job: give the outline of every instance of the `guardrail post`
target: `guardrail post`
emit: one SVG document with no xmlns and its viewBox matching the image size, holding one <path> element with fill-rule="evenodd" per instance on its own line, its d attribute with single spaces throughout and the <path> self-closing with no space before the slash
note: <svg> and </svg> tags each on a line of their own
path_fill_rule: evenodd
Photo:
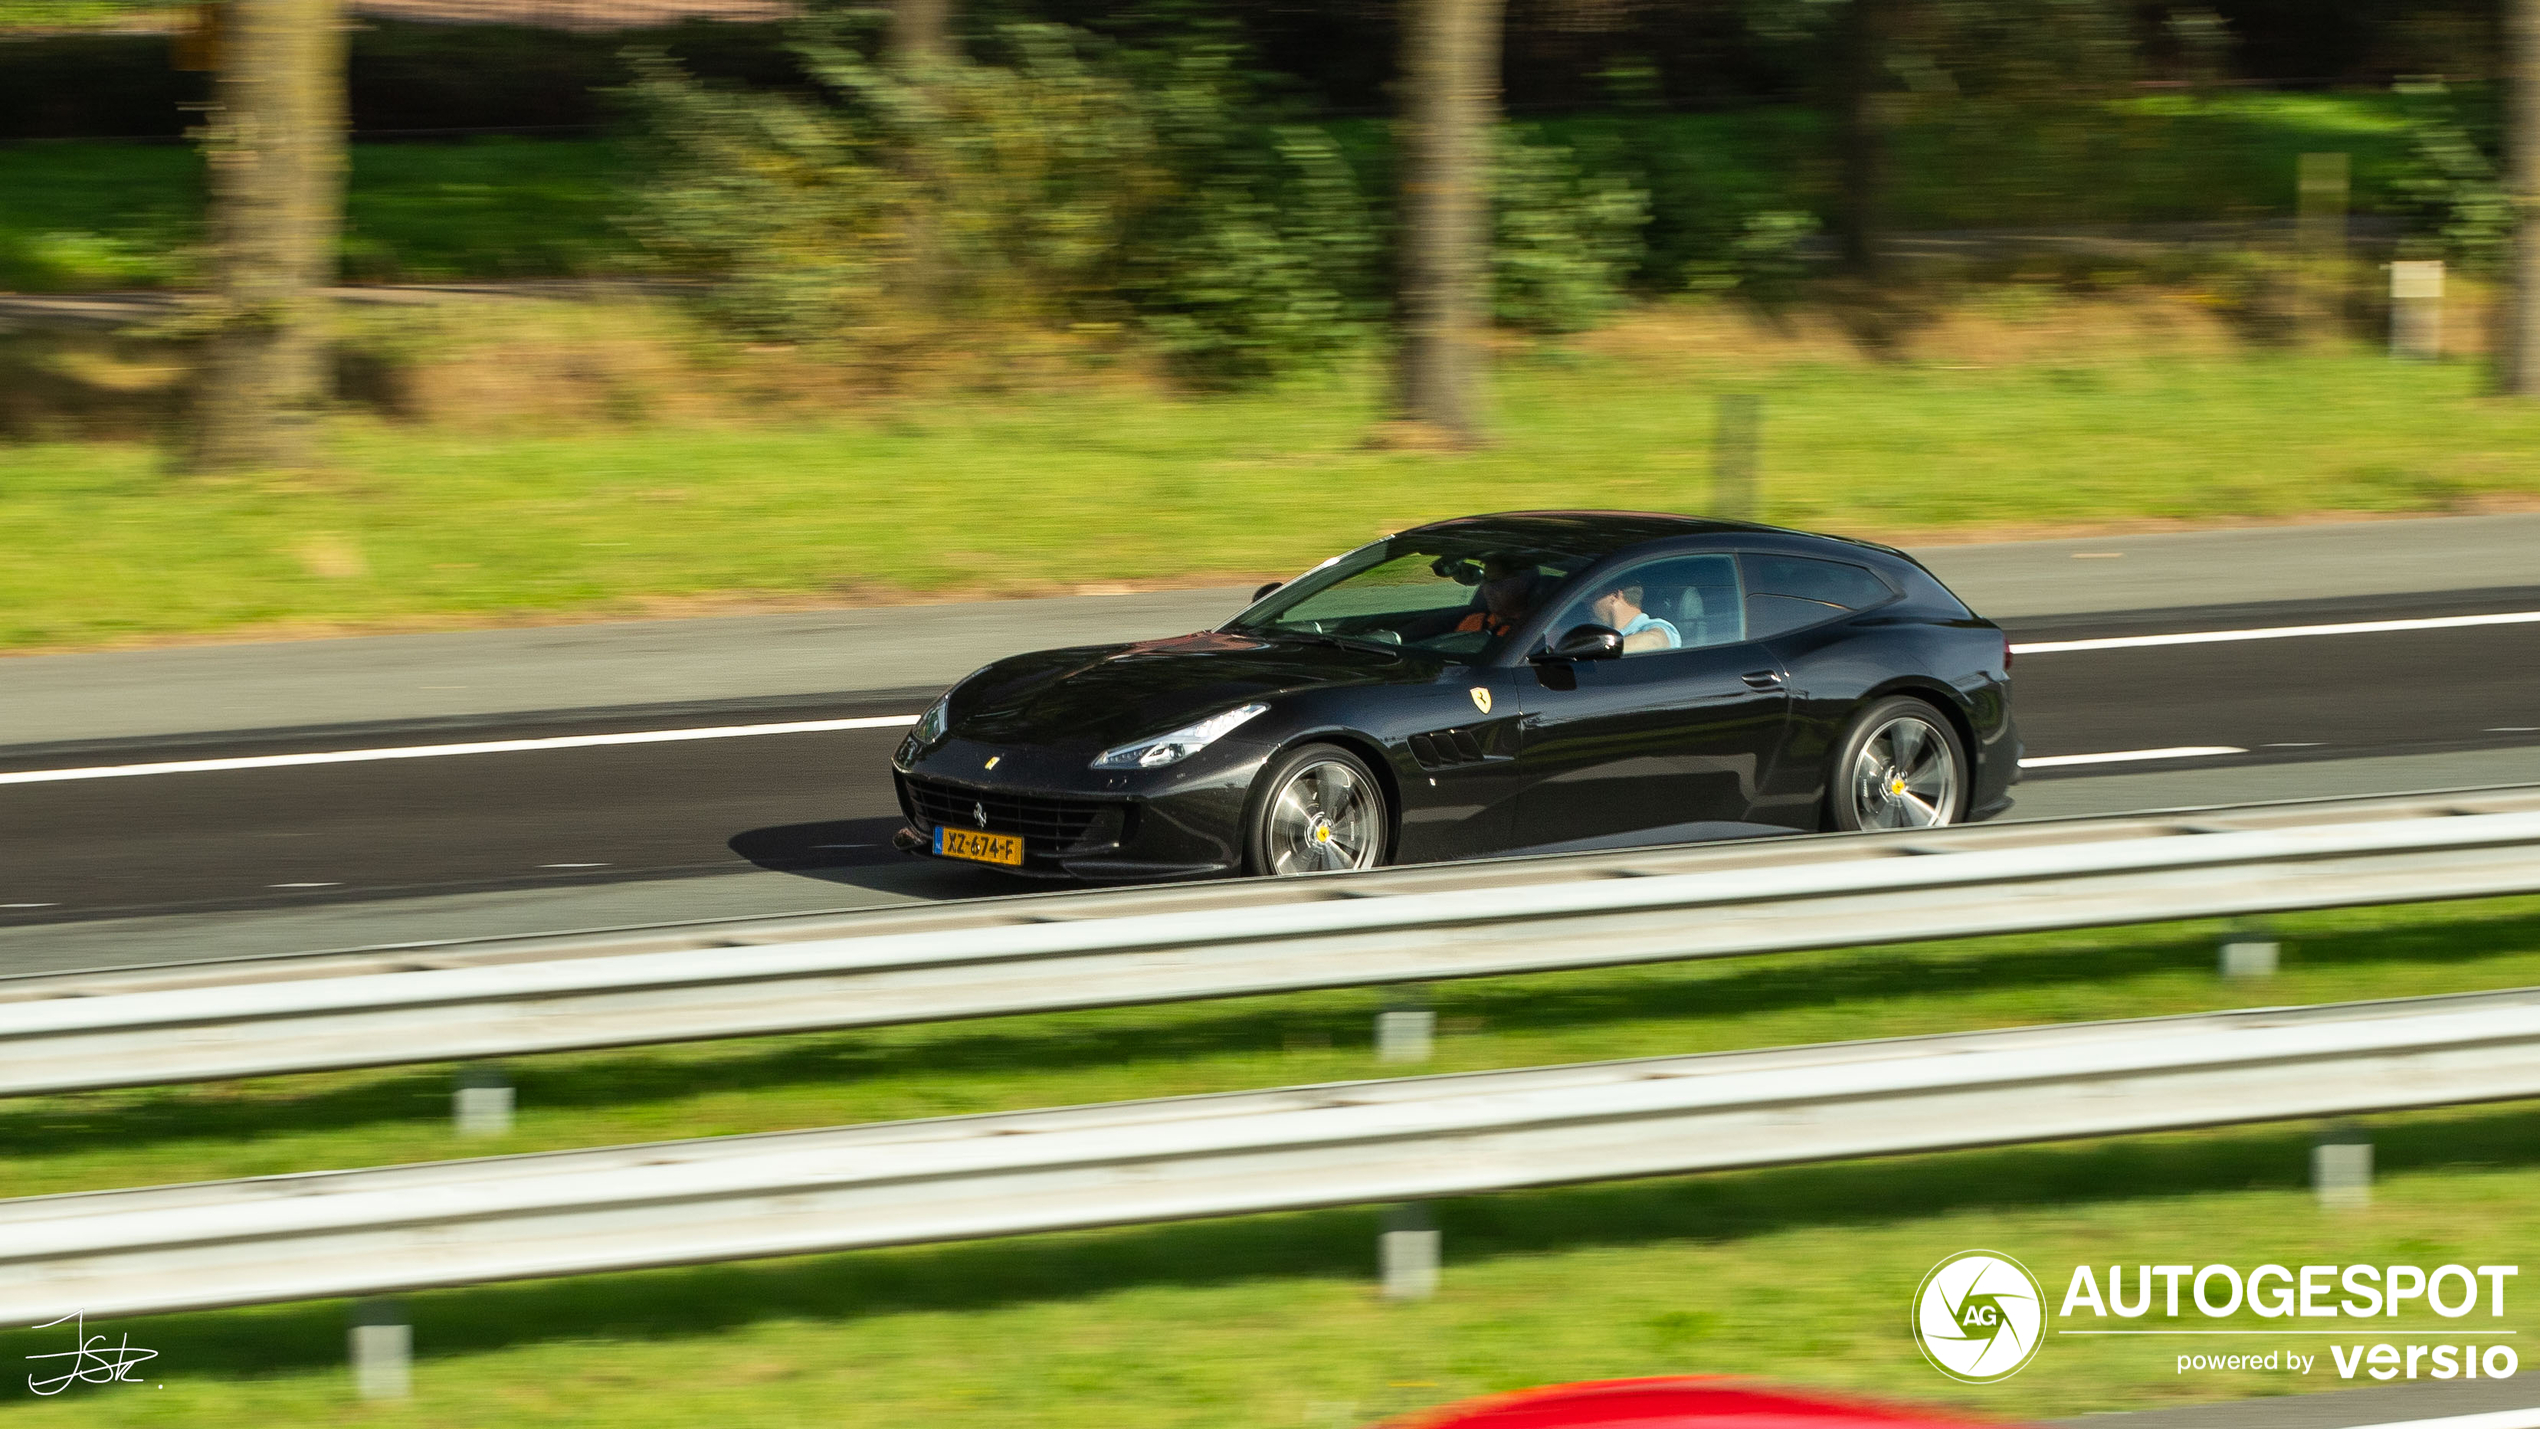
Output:
<svg viewBox="0 0 2540 1429">
<path fill-rule="evenodd" d="M 2372 1145 L 2365 1131 L 2350 1123 L 2338 1122 L 2324 1128 L 2313 1150 L 2313 1180 L 2318 1202 L 2324 1210 L 2359 1210 L 2369 1206 L 2373 1166 Z"/>
<path fill-rule="evenodd" d="M 1402 1063 L 1425 1062 L 1433 1056 L 1436 1015 L 1429 1005 L 1426 984 L 1405 984 L 1395 989 L 1389 1000 L 1393 1005 L 1378 1014 L 1376 1030 L 1377 1058 L 1382 1063 Z"/>
<path fill-rule="evenodd" d="M 2234 924 L 2221 948 L 2220 972 L 2223 977 L 2233 979 L 2249 979 L 2271 977 L 2277 973 L 2280 959 L 2280 944 L 2262 921 L 2247 921 Z"/>
<path fill-rule="evenodd" d="M 351 1364 L 357 1397 L 366 1400 L 399 1399 L 410 1397 L 412 1332 L 399 1301 L 372 1297 L 354 1303 L 349 1339 Z"/>
<path fill-rule="evenodd" d="M 515 1099 L 514 1090 L 498 1063 L 471 1063 L 460 1068 L 453 1099 L 453 1111 L 456 1133 L 463 1138 L 495 1137 L 507 1134 L 512 1128 Z"/>
<path fill-rule="evenodd" d="M 1380 1262 L 1383 1298 L 1394 1301 L 1426 1300 L 1435 1294 L 1439 1282 L 1440 1239 L 1427 1202 L 1415 1202 L 1388 1207 L 1380 1243 Z"/>
</svg>

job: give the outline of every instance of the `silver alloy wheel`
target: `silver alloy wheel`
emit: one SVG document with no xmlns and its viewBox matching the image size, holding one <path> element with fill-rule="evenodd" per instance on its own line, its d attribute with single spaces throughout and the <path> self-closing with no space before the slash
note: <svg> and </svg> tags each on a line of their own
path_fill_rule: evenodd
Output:
<svg viewBox="0 0 2540 1429">
<path fill-rule="evenodd" d="M 1276 876 L 1374 867 L 1381 852 L 1383 825 L 1379 796 L 1353 766 L 1336 759 L 1315 759 L 1291 770 L 1270 798 L 1264 830 L 1264 851 L 1269 872 Z"/>
<path fill-rule="evenodd" d="M 1949 823 L 1958 800 L 1960 775 L 1958 759 L 1947 736 L 1928 719 L 1907 713 L 1885 721 L 1868 735 L 1855 759 L 1850 781 L 1854 818 L 1859 829 L 1871 830 L 1927 827 Z"/>
</svg>

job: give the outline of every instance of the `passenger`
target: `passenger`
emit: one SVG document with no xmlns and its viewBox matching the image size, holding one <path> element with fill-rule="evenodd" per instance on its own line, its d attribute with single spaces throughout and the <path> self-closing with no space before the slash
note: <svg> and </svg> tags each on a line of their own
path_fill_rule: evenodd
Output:
<svg viewBox="0 0 2540 1429">
<path fill-rule="evenodd" d="M 1608 589 L 1591 600 L 1589 608 L 1596 622 L 1614 629 L 1623 636 L 1622 649 L 1625 654 L 1680 648 L 1684 642 L 1673 623 L 1649 615 L 1640 606 L 1645 591 L 1639 583 L 1628 582 Z"/>
</svg>

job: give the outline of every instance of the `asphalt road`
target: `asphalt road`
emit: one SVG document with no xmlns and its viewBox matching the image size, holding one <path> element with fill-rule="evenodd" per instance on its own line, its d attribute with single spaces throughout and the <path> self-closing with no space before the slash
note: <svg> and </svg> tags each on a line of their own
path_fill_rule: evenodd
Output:
<svg viewBox="0 0 2540 1429">
<path fill-rule="evenodd" d="M 885 766 L 897 727 L 0 785 L 0 929 L 224 910 L 269 910 L 572 887 L 600 896 L 571 922 L 650 921 L 645 909 L 605 898 L 610 888 L 760 871 L 823 906 L 1017 891 L 1005 876 L 905 859 L 885 844 L 898 819 Z M 2189 781 L 2219 803 L 2252 776 L 2303 791 L 2337 768 L 2418 769 L 2408 756 L 2451 755 L 2443 785 L 2514 781 L 2540 751 L 2540 623 L 2030 654 L 2015 665 L 2017 710 L 2032 757 L 2230 745 L 2246 754 L 2032 770 L 2019 793 L 2028 812 L 2113 812 L 2130 806 L 2127 779 L 2155 773 Z M 913 714 L 932 694 L 917 690 L 465 723 L 56 746 L 7 750 L 0 772 L 675 728 Z M 2011 623 L 2022 642 L 2540 609 L 2540 590 L 2510 589 L 2039 619 Z M 778 896 L 766 911 L 791 911 L 802 899 Z M 2391 791 L 2424 785 L 2394 772 Z"/>
<path fill-rule="evenodd" d="M 2259 1374 L 2217 1372 L 2212 1380 L 2266 1391 L 2264 1397 L 2123 1413 L 2107 1413 L 2049 1422 L 2043 1429 L 2505 1429 L 2497 1423 L 2462 1424 L 2465 1416 L 2494 1415 L 2540 1407 L 2540 1368 L 2504 1380 L 2400 1381 L 2322 1392 L 2281 1379 L 2269 1383 Z"/>
<path fill-rule="evenodd" d="M 0 746 L 102 739 L 163 739 L 207 732 L 513 717 L 525 722 L 545 712 L 605 710 L 678 701 L 812 700 L 842 691 L 872 692 L 945 683 L 1000 656 L 1073 644 L 1170 635 L 1217 624 L 1242 607 L 1250 585 L 717 617 L 178 647 L 0 659 Z M 1997 619 L 2078 618 L 2159 607 L 2281 600 L 2417 599 L 2412 593 L 2525 586 L 2540 580 L 2540 513 L 2268 527 L 1919 548 L 1914 552 L 1973 608 Z"/>
</svg>

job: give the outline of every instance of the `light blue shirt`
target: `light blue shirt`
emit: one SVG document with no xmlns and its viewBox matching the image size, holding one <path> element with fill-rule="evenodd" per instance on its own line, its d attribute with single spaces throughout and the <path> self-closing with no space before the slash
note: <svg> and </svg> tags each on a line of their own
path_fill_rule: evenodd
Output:
<svg viewBox="0 0 2540 1429">
<path fill-rule="evenodd" d="M 1644 611 L 1638 615 L 1619 632 L 1626 640 L 1640 632 L 1654 630 L 1661 632 L 1665 638 L 1666 648 L 1681 648 L 1683 642 L 1680 633 L 1670 622 L 1650 616 Z"/>
</svg>

